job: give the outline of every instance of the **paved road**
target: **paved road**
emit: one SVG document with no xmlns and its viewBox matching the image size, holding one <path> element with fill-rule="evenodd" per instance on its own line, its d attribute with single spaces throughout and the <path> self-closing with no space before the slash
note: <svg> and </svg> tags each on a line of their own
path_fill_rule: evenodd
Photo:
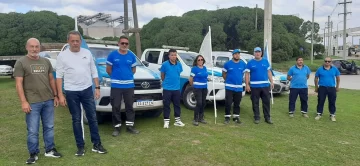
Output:
<svg viewBox="0 0 360 166">
<path fill-rule="evenodd" d="M 349 89 L 351 89 L 360 90 L 360 75 L 341 75 L 340 78 L 340 88 Z M 315 72 L 311 73 L 310 78 L 308 80 L 308 85 L 310 85 L 314 86 L 314 82 Z"/>
</svg>

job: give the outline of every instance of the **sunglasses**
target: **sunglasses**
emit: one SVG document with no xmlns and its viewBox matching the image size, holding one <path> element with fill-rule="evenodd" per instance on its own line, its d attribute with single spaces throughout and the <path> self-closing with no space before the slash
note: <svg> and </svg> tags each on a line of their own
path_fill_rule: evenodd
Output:
<svg viewBox="0 0 360 166">
<path fill-rule="evenodd" d="M 128 45 L 130 43 L 122 42 L 119 44 L 124 45 Z"/>
<path fill-rule="evenodd" d="M 204 61 L 204 59 L 199 59 L 196 61 Z"/>
<path fill-rule="evenodd" d="M 327 63 L 331 63 L 333 61 L 326 61 L 326 60 L 323 62 Z"/>
</svg>

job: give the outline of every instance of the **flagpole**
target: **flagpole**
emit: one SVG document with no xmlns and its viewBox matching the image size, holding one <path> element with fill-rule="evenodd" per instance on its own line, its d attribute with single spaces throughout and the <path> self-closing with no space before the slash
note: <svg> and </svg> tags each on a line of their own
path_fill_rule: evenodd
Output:
<svg viewBox="0 0 360 166">
<path fill-rule="evenodd" d="M 266 52 L 268 57 L 267 58 L 268 61 L 270 65 L 271 71 L 272 69 L 271 62 L 269 57 L 270 57 L 268 49 L 267 38 L 266 41 Z M 271 84 L 270 87 L 270 92 L 271 96 L 272 108 L 274 103 L 273 94 L 273 90 Z"/>
<path fill-rule="evenodd" d="M 210 39 L 210 42 L 209 42 L 211 50 L 210 51 L 211 69 L 212 67 L 212 89 L 214 93 L 213 92 L 214 104 L 214 109 L 215 121 L 215 125 L 217 121 L 217 114 L 216 99 L 215 89 L 214 78 L 214 65 L 212 57 L 212 46 L 211 42 L 212 44 L 211 39 L 211 28 L 209 25 L 209 32 L 208 32 L 210 36 L 209 35 Z"/>
</svg>

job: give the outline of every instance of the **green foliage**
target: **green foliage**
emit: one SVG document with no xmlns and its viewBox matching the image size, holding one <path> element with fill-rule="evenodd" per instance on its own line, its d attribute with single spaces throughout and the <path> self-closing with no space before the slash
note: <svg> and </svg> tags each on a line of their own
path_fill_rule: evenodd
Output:
<svg viewBox="0 0 360 166">
<path fill-rule="evenodd" d="M 264 23 L 263 10 L 258 9 L 258 14 L 257 31 L 255 28 L 255 9 L 246 7 L 232 7 L 232 8 L 216 10 L 217 11 L 197 10 L 186 12 L 182 17 L 176 17 L 172 16 L 161 18 L 155 18 L 143 27 L 141 34 L 142 49 L 160 47 L 164 45 L 188 46 L 192 51 L 198 52 L 202 41 L 208 30 L 211 25 L 212 33 L 212 45 L 214 51 L 224 51 L 237 48 L 250 51 L 257 46 L 264 47 L 264 42 L 263 31 Z M 305 41 L 308 37 L 309 31 L 309 24 L 302 19 L 295 16 L 283 15 L 273 15 L 273 32 L 272 39 L 273 61 L 282 61 L 287 60 L 293 57 L 309 55 L 311 49 Z M 130 49 L 135 49 L 134 37 L 129 38 L 132 45 Z M 300 51 L 300 48 L 304 48 L 304 51 Z M 314 28 L 318 28 L 317 23 Z M 317 35 L 318 29 L 315 30 Z M 321 50 L 320 46 L 317 50 Z"/>
<path fill-rule="evenodd" d="M 42 11 L 40 12 L 30 11 L 24 14 L 11 12 L 7 14 L 0 13 L 0 56 L 11 55 L 22 55 L 26 53 L 25 46 L 26 42 L 28 38 L 34 37 L 39 39 L 41 43 L 54 42 L 66 42 L 67 33 L 72 30 L 74 30 L 75 22 L 71 17 L 65 16 L 59 16 L 55 13 L 50 11 Z M 78 27 L 81 34 L 82 32 L 81 27 Z"/>
<path fill-rule="evenodd" d="M 315 59 L 323 60 L 325 57 L 325 56 L 321 54 L 317 54 L 319 55 L 314 56 L 314 60 Z"/>
</svg>

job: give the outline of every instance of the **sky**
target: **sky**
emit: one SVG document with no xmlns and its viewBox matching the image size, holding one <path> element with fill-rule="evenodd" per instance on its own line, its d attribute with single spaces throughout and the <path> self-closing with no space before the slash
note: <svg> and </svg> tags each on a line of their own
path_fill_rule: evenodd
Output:
<svg viewBox="0 0 360 166">
<path fill-rule="evenodd" d="M 100 12 L 111 14 L 113 18 L 118 17 L 123 15 L 123 0 L 38 0 L 0 0 L 0 13 L 17 12 L 25 13 L 32 10 L 33 11 L 49 10 L 57 13 L 60 15 L 67 15 L 73 17 L 80 15 L 93 15 Z M 254 8 L 257 3 L 259 8 L 264 8 L 264 0 L 181 0 L 136 0 L 137 6 L 139 25 L 141 27 L 155 17 L 160 18 L 166 16 L 179 16 L 188 11 L 200 9 L 215 10 L 218 8 L 227 8 L 235 6 L 244 6 Z M 337 15 L 344 12 L 344 6 L 337 3 L 344 1 L 342 0 L 315 0 L 315 16 L 314 20 L 320 24 L 321 29 L 323 30 L 330 14 L 333 22 L 333 31 L 335 31 L 338 25 L 339 30 L 343 30 L 343 23 L 338 23 L 343 20 L 343 15 Z M 312 20 L 312 10 L 313 0 L 272 0 L 272 10 L 273 14 L 291 15 L 295 15 L 306 20 Z M 360 0 L 352 0 L 352 3 L 347 5 L 348 10 L 346 11 L 354 13 L 348 14 L 347 28 L 360 27 L 360 4 Z M 128 0 L 129 8 L 129 16 L 132 16 L 132 0 Z M 359 43 L 359 37 L 354 37 L 355 43 Z M 324 32 L 320 29 L 320 34 Z"/>
</svg>

